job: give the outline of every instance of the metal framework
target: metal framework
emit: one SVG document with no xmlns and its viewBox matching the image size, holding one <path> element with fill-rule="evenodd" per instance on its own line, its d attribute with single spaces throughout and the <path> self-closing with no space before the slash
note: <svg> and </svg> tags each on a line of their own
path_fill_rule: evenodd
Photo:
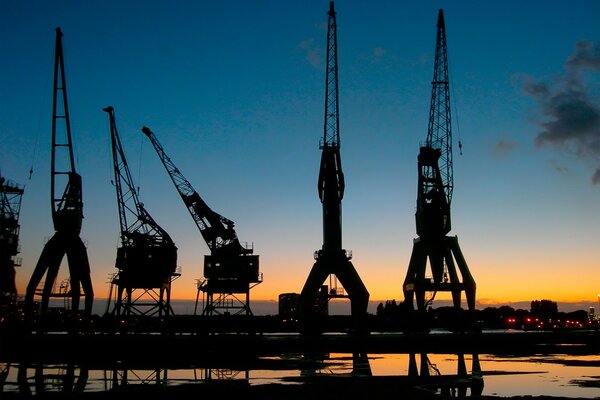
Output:
<svg viewBox="0 0 600 400">
<path fill-rule="evenodd" d="M 0 176 L 0 309 L 16 305 L 17 292 L 15 278 L 16 273 L 15 268 L 21 266 L 21 260 L 16 256 L 20 253 L 19 238 L 20 229 L 19 220 L 20 208 L 24 189 L 18 185 Z"/>
<path fill-rule="evenodd" d="M 109 114 L 110 129 L 116 192 L 119 215 L 121 238 L 121 246 L 117 250 L 116 268 L 120 271 L 112 280 L 112 285 L 117 287 L 113 314 L 128 316 L 137 315 L 162 317 L 172 315 L 173 311 L 170 304 L 171 282 L 181 275 L 177 271 L 177 248 L 168 233 L 158 225 L 146 210 L 140 201 L 132 179 L 117 129 L 113 106 L 102 109 Z"/>
<path fill-rule="evenodd" d="M 323 208 L 323 242 L 322 249 L 315 252 L 315 261 L 301 293 L 301 307 L 307 331 L 313 330 L 321 308 L 319 294 L 324 283 L 330 275 L 336 275 L 336 287 L 331 290 L 328 297 L 348 297 L 351 302 L 351 312 L 356 321 L 356 326 L 359 330 L 367 310 L 369 294 L 351 261 L 352 253 L 342 248 L 342 220 L 341 207 L 345 186 L 344 176 L 342 170 L 340 150 L 337 38 L 336 12 L 332 1 L 328 13 L 327 57 L 325 104 L 324 137 L 320 147 L 322 151 L 318 184 L 318 192 Z M 340 295 L 337 285 L 338 279 L 347 294 Z"/>
<path fill-rule="evenodd" d="M 474 311 L 476 285 L 461 251 L 456 236 L 447 236 L 451 229 L 450 206 L 453 188 L 452 149 L 452 137 L 450 119 L 450 107 L 446 37 L 443 10 L 439 9 L 436 46 L 430 116 L 426 144 L 420 148 L 418 159 L 418 186 L 416 220 L 416 229 L 419 237 L 415 239 L 407 273 L 403 287 L 405 302 L 412 306 L 416 296 L 417 309 L 423 311 L 433 300 L 437 292 L 442 291 L 451 292 L 454 308 L 461 309 L 461 291 L 465 292 L 468 309 Z M 428 260 L 432 276 L 427 278 L 426 273 Z M 432 297 L 426 298 L 429 292 Z"/>
<path fill-rule="evenodd" d="M 53 289 L 63 257 L 67 255 L 70 277 L 70 291 L 67 295 L 71 300 L 73 313 L 78 313 L 81 289 L 85 298 L 85 314 L 90 316 L 93 302 L 93 291 L 87 250 L 80 236 L 83 216 L 82 187 L 81 176 L 76 172 L 74 158 L 67 97 L 61 29 L 57 27 L 55 54 L 53 100 L 51 170 L 51 201 L 52 217 L 55 233 L 45 245 L 26 290 L 26 303 L 30 311 L 33 307 L 33 301 L 36 294 L 41 295 L 41 313 L 45 314 L 48 308 L 49 299 L 54 296 Z M 45 274 L 46 276 L 42 289 L 37 288 Z"/>
<path fill-rule="evenodd" d="M 150 140 L 171 179 L 210 250 L 211 255 L 205 255 L 204 262 L 204 279 L 199 280 L 196 302 L 197 307 L 200 292 L 204 293 L 204 302 L 203 315 L 210 315 L 224 313 L 244 314 L 251 315 L 250 300 L 250 290 L 262 282 L 262 276 L 259 272 L 259 256 L 253 254 L 253 248 L 241 245 L 234 228 L 234 222 L 222 216 L 211 209 L 183 175 L 168 156 L 152 131 L 148 127 L 143 127 L 142 131 Z M 241 293 L 246 298 L 241 298 L 236 295 Z"/>
</svg>

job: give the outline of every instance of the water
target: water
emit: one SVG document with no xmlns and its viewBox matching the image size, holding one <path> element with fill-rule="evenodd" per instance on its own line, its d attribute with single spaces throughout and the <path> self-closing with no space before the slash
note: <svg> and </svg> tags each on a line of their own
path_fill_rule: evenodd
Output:
<svg viewBox="0 0 600 400">
<path fill-rule="evenodd" d="M 89 369 L 63 364 L 24 365 L 20 364 L 0 364 L 6 380 L 0 379 L 0 391 L 38 394 L 42 392 L 74 391 L 101 392 L 126 387 L 176 386 L 183 384 L 199 384 L 209 381 L 232 381 L 246 382 L 250 385 L 280 384 L 289 385 L 301 384 L 309 378 L 339 376 L 368 377 L 395 377 L 404 378 L 408 376 L 411 356 L 407 354 L 383 354 L 371 355 L 333 354 L 288 354 L 276 357 L 266 357 L 258 359 L 253 367 L 246 370 L 215 368 L 177 368 L 167 369 L 147 367 L 126 370 L 117 363 L 113 369 Z M 478 394 L 500 396 L 530 395 L 535 396 L 557 396 L 577 398 L 600 398 L 600 358 L 596 355 L 552 355 L 521 357 L 511 357 L 486 354 L 478 356 L 481 374 L 479 374 L 473 355 L 464 355 L 467 383 L 464 394 L 468 396 Z M 433 382 L 439 377 L 451 377 L 457 375 L 460 358 L 454 354 L 431 354 L 424 357 L 418 354 L 412 358 L 419 369 L 424 362 L 432 381 L 426 379 L 420 384 L 433 391 L 440 390 Z M 456 390 L 458 379 L 451 379 L 443 384 L 449 390 Z"/>
</svg>

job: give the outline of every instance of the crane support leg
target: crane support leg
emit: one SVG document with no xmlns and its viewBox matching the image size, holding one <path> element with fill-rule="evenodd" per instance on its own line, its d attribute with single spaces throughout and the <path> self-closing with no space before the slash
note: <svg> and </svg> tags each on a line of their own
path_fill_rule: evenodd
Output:
<svg viewBox="0 0 600 400">
<path fill-rule="evenodd" d="M 424 311 L 427 305 L 425 300 L 426 292 L 451 292 L 454 307 L 460 310 L 462 290 L 464 291 L 469 311 L 474 311 L 476 286 L 459 246 L 457 238 L 445 236 L 440 241 L 429 238 L 421 238 L 414 242 L 413 250 L 403 288 L 405 301 L 412 307 L 416 297 L 417 310 Z M 429 260 L 432 278 L 426 278 L 427 266 L 427 260 Z"/>
</svg>

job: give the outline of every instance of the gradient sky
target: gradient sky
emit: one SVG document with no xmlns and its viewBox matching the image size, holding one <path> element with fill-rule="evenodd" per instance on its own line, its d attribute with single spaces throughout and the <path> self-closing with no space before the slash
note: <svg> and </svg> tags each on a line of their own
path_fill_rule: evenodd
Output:
<svg viewBox="0 0 600 400">
<path fill-rule="evenodd" d="M 207 248 L 141 127 L 150 127 L 180 170 L 213 209 L 235 222 L 240 240 L 254 243 L 265 281 L 253 290 L 253 299 L 275 300 L 280 292 L 300 292 L 322 242 L 321 207 L 316 190 L 323 122 L 327 1 L 0 1 L 0 127 L 0 173 L 25 186 L 20 223 L 23 266 L 17 270 L 18 289 L 22 294 L 45 242 L 53 233 L 49 200 L 49 171 L 53 57 L 56 26 L 62 27 L 71 120 L 78 170 L 84 181 L 84 218 L 82 236 L 88 245 L 96 297 L 107 297 L 119 236 L 107 115 L 101 108 L 112 104 L 131 170 L 146 208 L 176 241 L 183 275 L 173 285 L 174 298 L 193 298 Z M 417 175 L 416 156 L 427 131 L 437 10 L 444 7 L 448 39 L 455 151 L 460 138 L 464 155 L 455 154 L 455 188 L 452 206 L 453 227 L 478 287 L 478 300 L 485 303 L 546 299 L 595 303 L 600 288 L 600 1 L 526 1 L 426 1 L 336 1 L 338 23 L 341 149 L 346 188 L 343 209 L 344 248 L 352 251 L 354 264 L 374 300 L 399 299 L 415 233 L 414 217 Z M 63 265 L 59 279 L 68 273 Z"/>
</svg>

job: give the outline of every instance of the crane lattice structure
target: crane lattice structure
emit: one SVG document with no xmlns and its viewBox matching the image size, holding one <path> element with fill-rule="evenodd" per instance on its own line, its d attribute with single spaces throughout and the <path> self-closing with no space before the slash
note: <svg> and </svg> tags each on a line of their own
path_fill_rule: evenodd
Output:
<svg viewBox="0 0 600 400">
<path fill-rule="evenodd" d="M 51 199 L 52 217 L 55 233 L 45 245 L 26 289 L 26 304 L 29 310 L 33 309 L 34 295 L 41 295 L 41 313 L 45 315 L 51 297 L 61 297 L 65 300 L 70 299 L 73 312 L 78 313 L 81 289 L 85 298 L 85 314 L 90 316 L 93 302 L 93 291 L 87 250 L 80 236 L 83 216 L 82 180 L 75 168 L 66 86 L 61 28 L 56 28 L 56 35 L 53 98 L 51 172 Z M 67 255 L 70 277 L 67 291 L 58 291 L 54 289 L 60 265 L 65 254 Z M 45 274 L 46 278 L 42 289 L 37 288 Z"/>
<path fill-rule="evenodd" d="M 452 140 L 446 36 L 443 9 L 438 14 L 436 47 L 430 112 L 427 139 L 418 156 L 418 185 L 416 219 L 416 227 L 418 238 L 414 240 L 413 249 L 403 287 L 405 300 L 412 308 L 415 297 L 418 310 L 424 311 L 439 291 L 451 292 L 454 308 L 461 309 L 461 291 L 465 292 L 468 309 L 474 311 L 476 285 L 459 246 L 457 236 L 447 236 L 451 229 L 450 207 L 453 189 Z M 428 260 L 432 276 L 426 277 Z M 427 293 L 431 293 L 431 297 L 427 298 Z"/>
<path fill-rule="evenodd" d="M 320 147 L 322 151 L 318 181 L 318 192 L 323 208 L 323 244 L 321 249 L 315 252 L 315 261 L 301 293 L 301 307 L 307 330 L 313 330 L 319 315 L 327 312 L 325 301 L 335 297 L 345 297 L 351 300 L 351 311 L 357 329 L 361 329 L 360 325 L 367 311 L 369 293 L 359 276 L 351 261 L 351 252 L 342 248 L 342 222 L 341 203 L 344 195 L 345 183 L 341 163 L 340 148 L 338 76 L 337 37 L 336 13 L 332 1 L 328 13 L 327 57 L 325 105 L 324 134 Z M 330 275 L 335 275 L 334 286 L 323 291 L 324 283 Z M 338 279 L 346 293 L 342 294 L 337 287 Z"/>
<path fill-rule="evenodd" d="M 259 274 L 259 256 L 253 254 L 253 248 L 249 248 L 241 244 L 234 228 L 234 222 L 222 216 L 210 208 L 179 170 L 168 156 L 152 131 L 148 127 L 143 127 L 142 131 L 150 140 L 201 234 L 208 246 L 211 254 L 204 257 L 204 279 L 198 280 L 196 305 L 201 291 L 205 294 L 203 314 L 208 315 L 230 313 L 251 315 L 250 300 L 250 290 L 262 282 L 262 274 Z M 246 297 L 241 299 L 237 294 L 242 294 Z"/>
<path fill-rule="evenodd" d="M 16 274 L 15 267 L 21 266 L 21 260 L 16 256 L 20 253 L 19 238 L 20 229 L 19 218 L 22 198 L 24 191 L 23 187 L 0 176 L 0 313 L 3 309 L 12 307 L 16 304 L 17 292 L 15 278 Z"/>
<path fill-rule="evenodd" d="M 114 285 L 117 289 L 112 313 L 117 316 L 156 316 L 160 317 L 174 315 L 170 302 L 171 282 L 181 275 L 177 270 L 177 248 L 168 233 L 155 222 L 139 199 L 126 159 L 117 129 L 113 106 L 102 109 L 109 114 L 110 134 L 115 178 L 114 183 L 116 191 L 120 225 L 121 246 L 117 250 L 116 267 L 119 273 L 112 279 L 111 292 Z"/>
</svg>

